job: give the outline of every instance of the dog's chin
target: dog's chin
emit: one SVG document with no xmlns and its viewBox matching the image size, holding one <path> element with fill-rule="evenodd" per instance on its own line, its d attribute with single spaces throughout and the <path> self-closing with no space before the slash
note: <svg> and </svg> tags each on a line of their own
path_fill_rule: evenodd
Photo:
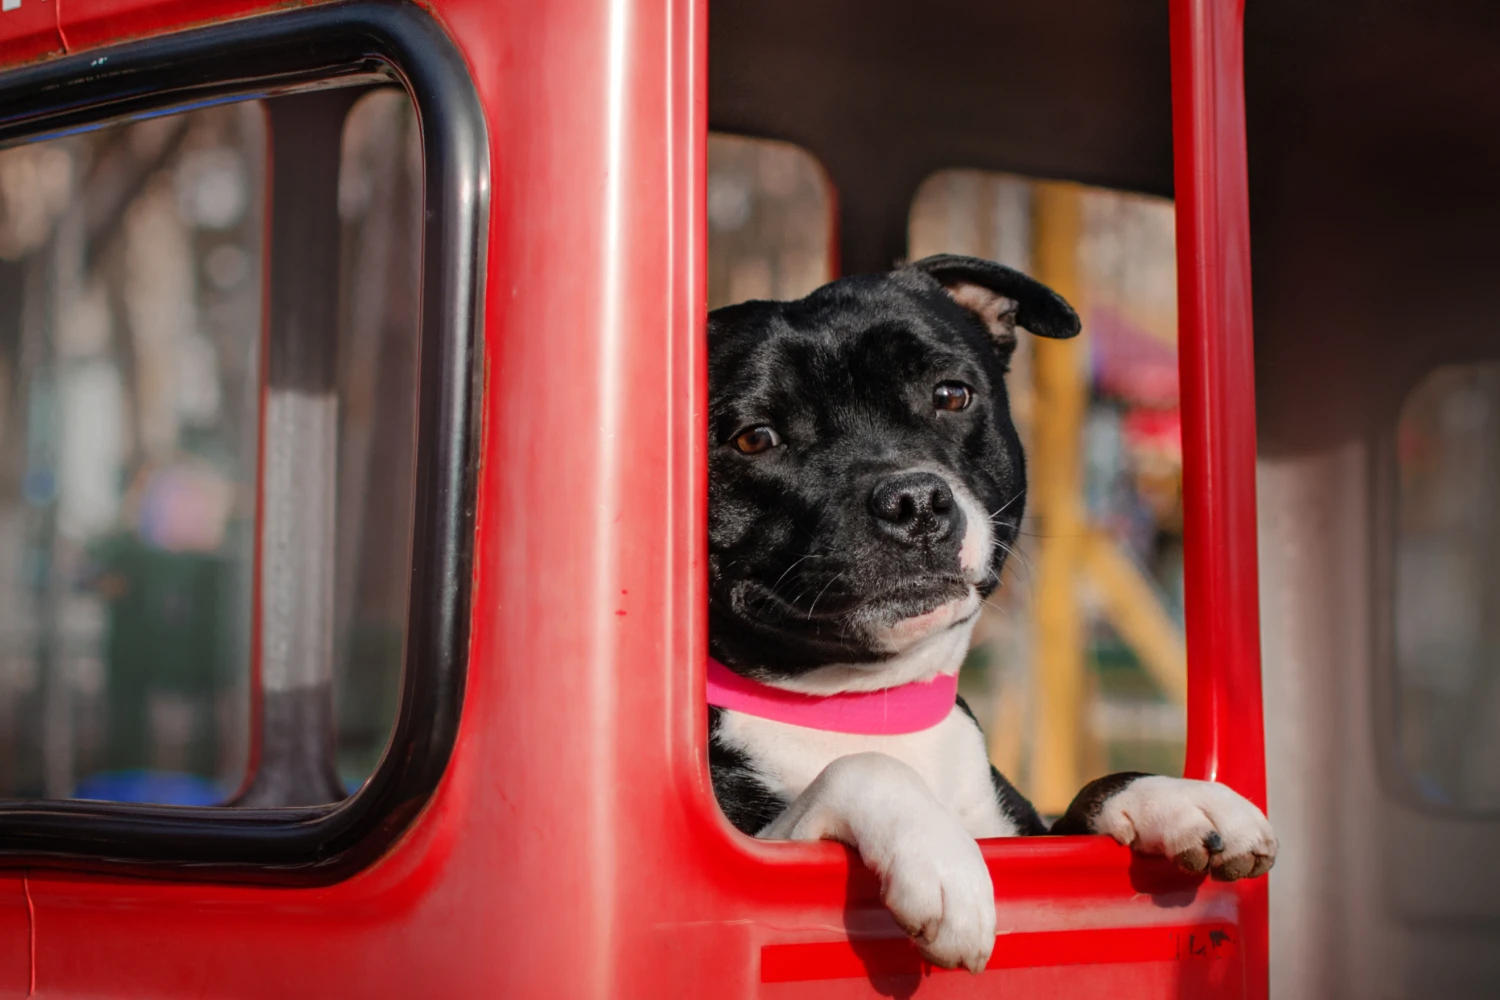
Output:
<svg viewBox="0 0 1500 1000">
<path fill-rule="evenodd" d="M 949 598 L 913 614 L 891 618 L 890 608 L 866 608 L 866 622 L 862 629 L 868 648 L 880 651 L 865 662 L 831 663 L 791 677 L 770 680 L 775 686 L 815 695 L 880 690 L 957 672 L 964 660 L 982 601 L 972 585 L 960 596 Z"/>
<path fill-rule="evenodd" d="M 938 598 L 921 601 L 902 600 L 891 606 L 875 606 L 866 611 L 863 631 L 875 646 L 893 655 L 905 653 L 918 643 L 972 621 L 979 613 L 982 599 L 975 586 L 967 583 L 956 597 L 947 592 Z"/>
</svg>

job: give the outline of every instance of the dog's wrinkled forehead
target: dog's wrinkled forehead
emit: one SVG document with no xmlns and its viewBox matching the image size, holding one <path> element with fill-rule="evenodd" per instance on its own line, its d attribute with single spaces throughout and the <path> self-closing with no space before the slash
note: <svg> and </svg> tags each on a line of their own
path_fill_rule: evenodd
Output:
<svg viewBox="0 0 1500 1000">
<path fill-rule="evenodd" d="M 710 378 L 711 418 L 745 419 L 810 409 L 833 421 L 858 421 L 884 416 L 903 420 L 909 409 L 908 392 L 929 392 L 933 378 L 961 379 L 987 389 L 1002 378 L 1005 360 L 979 322 L 929 278 L 916 273 L 898 272 L 891 275 L 851 277 L 826 285 L 805 298 L 790 302 L 753 302 L 716 311 L 711 318 L 715 348 Z"/>
</svg>

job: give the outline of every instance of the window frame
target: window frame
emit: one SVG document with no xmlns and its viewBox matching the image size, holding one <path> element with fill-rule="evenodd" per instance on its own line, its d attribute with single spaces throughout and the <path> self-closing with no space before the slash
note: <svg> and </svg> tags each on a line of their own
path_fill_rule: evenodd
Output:
<svg viewBox="0 0 1500 1000">
<path fill-rule="evenodd" d="M 463 58 L 436 20 L 413 4 L 362 0 L 262 15 L 72 56 L 0 74 L 0 148 L 219 103 L 274 97 L 333 84 L 399 83 L 417 108 L 422 137 L 424 205 L 411 576 L 401 700 L 391 741 L 379 767 L 359 791 L 338 803 L 315 807 L 257 809 L 111 804 L 73 800 L 0 800 L 0 868 L 42 865 L 198 879 L 308 885 L 337 882 L 377 859 L 412 823 L 440 782 L 456 741 L 468 659 L 482 392 L 482 310 L 489 197 L 488 137 L 481 105 Z"/>
</svg>

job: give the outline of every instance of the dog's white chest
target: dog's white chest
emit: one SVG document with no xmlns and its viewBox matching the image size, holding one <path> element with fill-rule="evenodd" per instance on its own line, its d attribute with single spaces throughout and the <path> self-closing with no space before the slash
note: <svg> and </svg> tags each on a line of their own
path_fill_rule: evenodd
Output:
<svg viewBox="0 0 1500 1000">
<path fill-rule="evenodd" d="M 956 706 L 940 725 L 912 734 L 867 736 L 808 729 L 724 709 L 716 736 L 723 744 L 743 752 L 763 783 L 789 804 L 835 759 L 863 752 L 878 752 L 894 757 L 914 769 L 942 803 L 954 812 L 973 837 L 1014 836 L 1018 830 L 1000 810 L 981 733 L 971 719 Z"/>
</svg>

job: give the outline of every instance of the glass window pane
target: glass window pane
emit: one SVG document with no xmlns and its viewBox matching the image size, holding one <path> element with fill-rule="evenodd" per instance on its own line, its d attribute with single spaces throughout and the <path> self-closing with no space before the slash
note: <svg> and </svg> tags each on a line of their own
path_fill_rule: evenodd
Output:
<svg viewBox="0 0 1500 1000">
<path fill-rule="evenodd" d="M 0 742 L 0 795 L 162 798 L 168 801 L 213 802 L 245 769 L 253 559 L 266 138 L 262 110 L 250 104 L 209 109 L 0 151 L 0 450 Z"/>
<path fill-rule="evenodd" d="M 1500 808 L 1500 516 L 1500 361 L 1438 368 L 1413 391 L 1402 408 L 1396 435 L 1398 505 L 1394 595 L 1396 672 L 1399 721 L 1399 753 L 1420 796 L 1436 804 L 1480 811 Z"/>
<path fill-rule="evenodd" d="M 189 804 L 223 803 L 244 786 L 256 736 L 251 732 L 257 528 L 271 197 L 269 117 L 262 102 L 245 102 L 122 125 L 0 151 L 0 797 L 85 798 Z M 392 88 L 361 97 L 346 120 L 337 195 L 326 208 L 343 235 L 340 253 L 321 279 L 338 299 L 337 423 L 333 617 L 336 765 L 343 785 L 356 788 L 376 766 L 394 722 L 402 666 L 410 537 L 422 166 L 415 115 L 405 94 Z"/>
<path fill-rule="evenodd" d="M 365 96 L 351 108 L 344 134 L 338 206 L 344 225 L 338 378 L 340 420 L 336 555 L 334 674 L 338 767 L 346 786 L 355 787 L 374 772 L 394 727 L 400 693 L 406 631 L 415 454 L 423 177 L 420 131 L 414 106 L 404 92 L 390 87 Z"/>
</svg>

